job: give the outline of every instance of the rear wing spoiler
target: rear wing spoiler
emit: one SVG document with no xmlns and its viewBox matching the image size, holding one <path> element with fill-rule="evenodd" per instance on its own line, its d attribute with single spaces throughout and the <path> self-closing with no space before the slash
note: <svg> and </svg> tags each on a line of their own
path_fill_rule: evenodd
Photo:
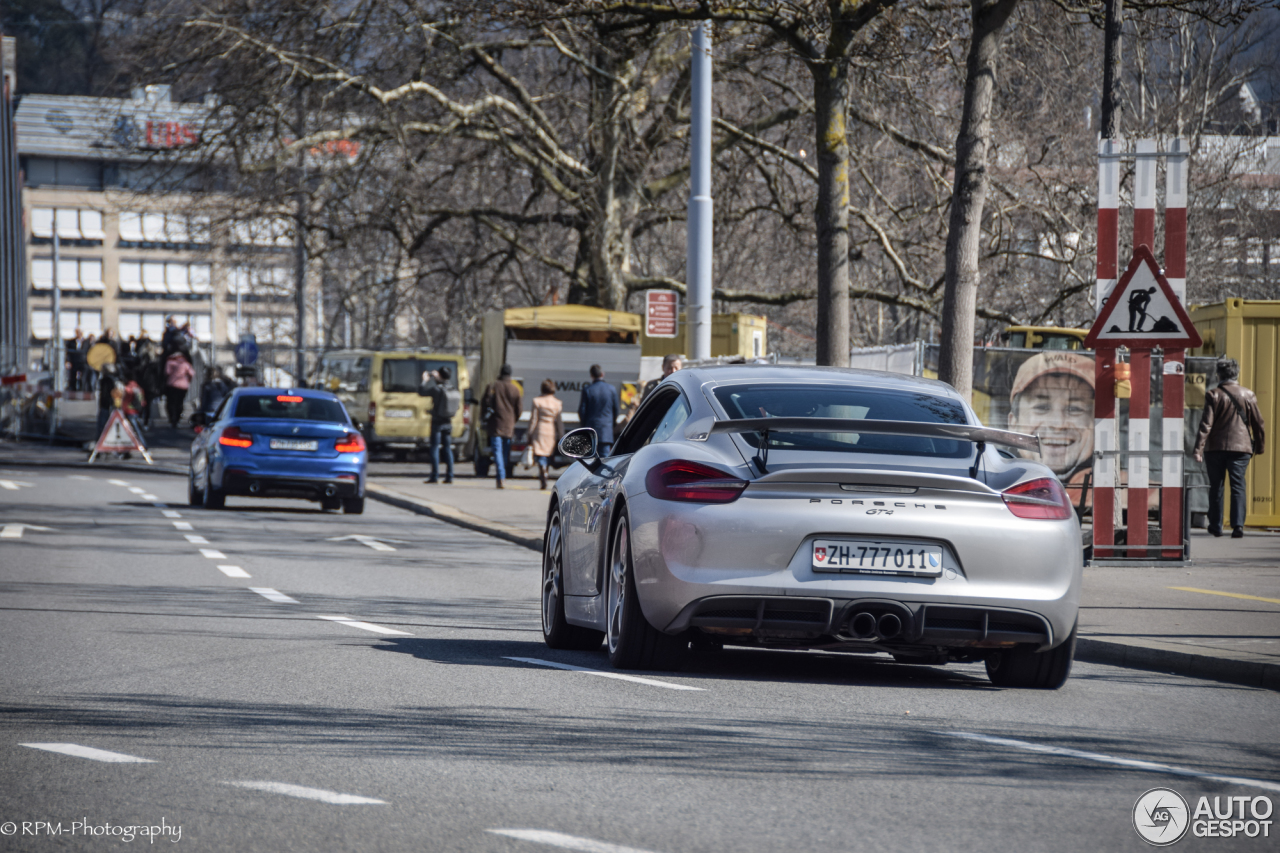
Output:
<svg viewBox="0 0 1280 853">
<path fill-rule="evenodd" d="M 778 417 L 722 420 L 715 420 L 704 435 L 722 433 L 779 432 L 850 433 L 894 435 L 959 440 L 995 444 L 1040 454 L 1040 441 L 1038 436 L 963 424 L 835 418 Z"/>
</svg>

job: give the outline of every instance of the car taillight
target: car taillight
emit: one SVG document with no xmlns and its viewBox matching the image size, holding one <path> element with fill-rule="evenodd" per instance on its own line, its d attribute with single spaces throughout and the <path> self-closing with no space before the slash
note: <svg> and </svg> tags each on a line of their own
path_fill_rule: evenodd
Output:
<svg viewBox="0 0 1280 853">
<path fill-rule="evenodd" d="M 1070 501 L 1060 482 L 1055 478 L 1040 478 L 1015 485 L 1001 494 L 1012 514 L 1021 518 L 1059 520 L 1069 518 L 1073 511 Z"/>
<path fill-rule="evenodd" d="M 698 463 L 685 460 L 672 460 L 658 464 L 646 474 L 646 489 L 651 496 L 665 500 L 711 503 L 727 503 L 736 500 L 748 484 L 746 481 L 720 470 Z"/>
<path fill-rule="evenodd" d="M 354 432 L 347 433 L 335 442 L 335 450 L 340 453 L 360 452 L 365 450 L 366 446 L 362 437 L 359 433 Z"/>
<path fill-rule="evenodd" d="M 238 427 L 230 426 L 225 429 L 219 438 L 219 444 L 231 447 L 247 448 L 251 446 L 253 442 L 253 436 L 240 430 Z"/>
</svg>

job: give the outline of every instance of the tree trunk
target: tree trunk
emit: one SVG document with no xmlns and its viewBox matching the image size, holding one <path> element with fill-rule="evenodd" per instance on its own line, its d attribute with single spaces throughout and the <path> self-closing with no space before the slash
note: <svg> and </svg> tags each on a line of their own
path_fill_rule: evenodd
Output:
<svg viewBox="0 0 1280 853">
<path fill-rule="evenodd" d="M 1106 0 L 1106 10 L 1104 32 L 1104 75 L 1100 121 L 1101 139 L 1115 139 L 1118 135 L 1120 99 L 1121 51 L 1121 35 L 1123 23 L 1124 5 L 1123 0 Z"/>
<path fill-rule="evenodd" d="M 816 148 L 818 159 L 818 198 L 815 212 L 818 259 L 816 322 L 817 339 L 816 358 L 818 365 L 848 367 L 850 355 L 849 319 L 850 315 L 849 284 L 849 189 L 848 166 L 849 150 L 845 118 L 849 92 L 847 59 L 835 59 L 813 64 L 815 91 Z"/>
<path fill-rule="evenodd" d="M 977 289 L 980 281 L 979 258 L 982 219 L 988 180 L 987 159 L 991 131 L 990 116 L 994 93 L 995 67 L 1001 32 L 1018 0 L 971 0 L 973 29 L 967 62 L 963 110 L 957 138 L 955 176 L 945 257 L 945 285 L 939 365 L 939 377 L 953 386 L 966 399 L 971 397 L 973 373 L 973 346 Z"/>
</svg>

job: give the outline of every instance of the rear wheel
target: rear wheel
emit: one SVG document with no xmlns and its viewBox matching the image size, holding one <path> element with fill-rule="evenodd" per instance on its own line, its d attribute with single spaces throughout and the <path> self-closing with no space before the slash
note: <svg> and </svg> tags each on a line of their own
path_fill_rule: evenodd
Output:
<svg viewBox="0 0 1280 853">
<path fill-rule="evenodd" d="M 206 469 L 206 474 L 205 485 L 203 493 L 203 506 L 207 509 L 222 509 L 225 505 L 226 496 L 224 491 L 213 488 L 211 473 Z"/>
<path fill-rule="evenodd" d="M 342 499 L 342 509 L 345 514 L 353 514 L 358 515 L 363 513 L 365 501 L 365 497 L 355 497 Z"/>
<path fill-rule="evenodd" d="M 563 574 L 563 534 L 559 509 L 557 507 L 548 523 L 545 538 L 542 579 L 541 604 L 543 634 L 546 645 L 554 649 L 579 650 L 591 651 L 599 648 L 605 632 L 569 624 L 566 619 L 564 605 Z"/>
<path fill-rule="evenodd" d="M 606 636 L 610 661 L 618 669 L 678 669 L 688 645 L 685 638 L 666 635 L 649 624 L 641 609 L 636 590 L 628 521 L 624 513 L 619 519 L 615 530 L 606 581 Z"/>
<path fill-rule="evenodd" d="M 994 653 L 987 658 L 986 667 L 989 678 L 994 685 L 1004 687 L 1054 690 L 1063 686 L 1069 677 L 1076 644 L 1077 629 L 1074 625 L 1067 640 L 1053 649 L 1043 652 L 1020 650 L 1002 651 Z"/>
<path fill-rule="evenodd" d="M 199 489 L 197 489 L 195 482 L 195 476 L 194 471 L 189 471 L 188 488 L 188 505 L 194 507 L 202 505 L 202 495 Z"/>
</svg>

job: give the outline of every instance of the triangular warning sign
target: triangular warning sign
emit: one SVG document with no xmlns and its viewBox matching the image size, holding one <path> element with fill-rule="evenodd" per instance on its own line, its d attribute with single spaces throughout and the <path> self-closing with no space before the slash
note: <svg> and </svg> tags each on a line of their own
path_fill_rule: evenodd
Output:
<svg viewBox="0 0 1280 853">
<path fill-rule="evenodd" d="M 147 450 L 120 408 L 113 408 L 102 433 L 96 442 L 94 450 L 88 461 L 92 462 L 98 453 L 140 451 L 149 464 L 154 464 Z"/>
<path fill-rule="evenodd" d="M 1201 346 L 1201 338 L 1167 280 L 1161 273 L 1149 248 L 1145 245 L 1139 245 L 1125 271 L 1108 297 L 1084 341 L 1086 348 L 1125 346 L 1146 349 L 1156 346 L 1167 348 L 1184 348 Z"/>
</svg>

